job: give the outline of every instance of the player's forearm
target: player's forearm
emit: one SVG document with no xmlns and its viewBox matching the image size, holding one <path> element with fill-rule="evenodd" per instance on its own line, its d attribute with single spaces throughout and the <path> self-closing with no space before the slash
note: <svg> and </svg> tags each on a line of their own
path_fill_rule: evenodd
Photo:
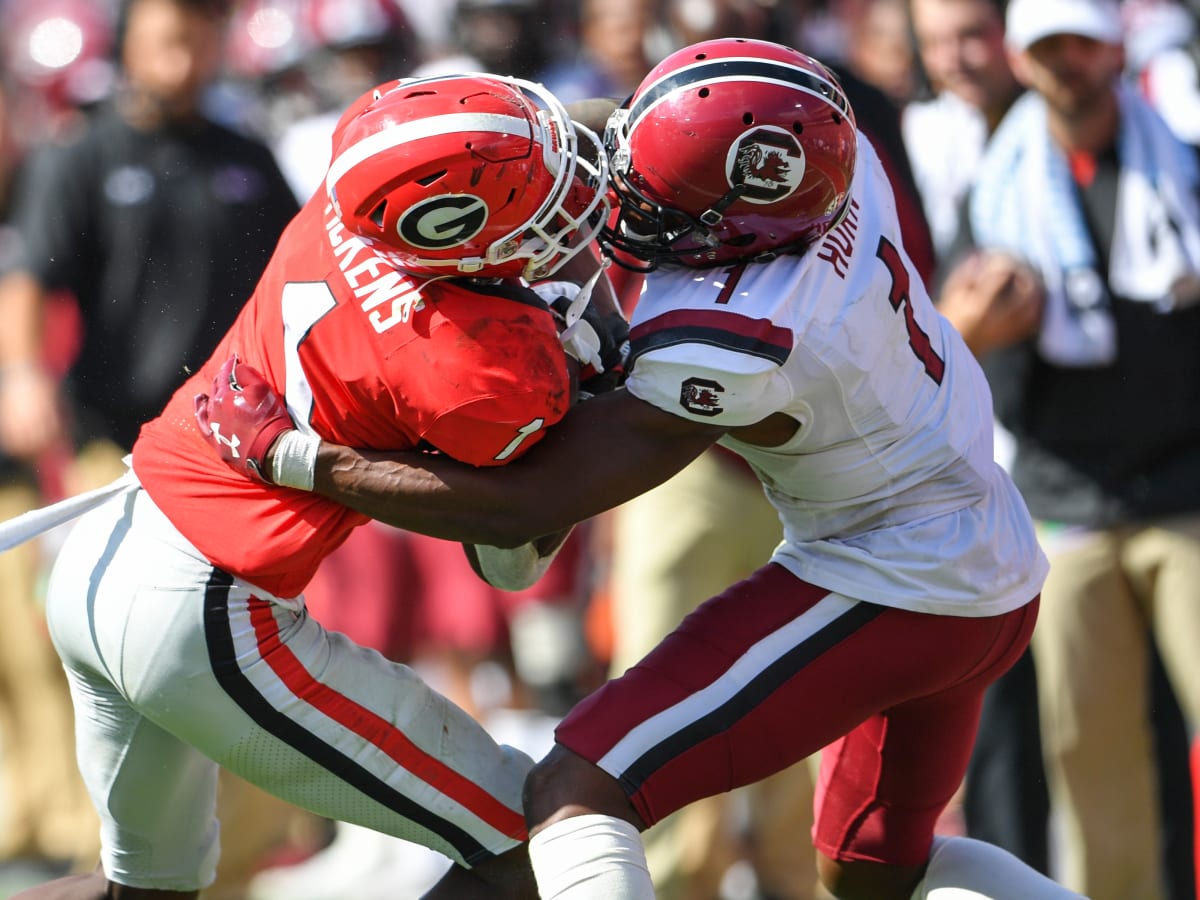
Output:
<svg viewBox="0 0 1200 900">
<path fill-rule="evenodd" d="M 313 490 L 362 513 L 401 528 L 460 542 L 511 548 L 567 528 L 636 497 L 673 476 L 720 437 L 724 429 L 690 421 L 658 409 L 619 390 L 590 399 L 575 408 L 523 457 L 502 467 L 474 468 L 445 457 L 410 451 L 392 454 L 366 453 L 321 442 L 316 458 Z"/>
<path fill-rule="evenodd" d="M 0 331 L 0 369 L 9 369 L 15 367 L 40 365 L 40 352 L 43 334 L 43 292 L 37 280 L 25 272 L 15 271 L 0 279 L 0 322 L 4 323 Z"/>
<path fill-rule="evenodd" d="M 313 491 L 381 522 L 438 538 L 499 547 L 515 547 L 569 527 L 572 523 L 554 522 L 537 515 L 530 504 L 514 504 L 492 470 L 478 470 L 417 452 L 389 454 L 368 453 L 322 441 L 318 452 Z"/>
</svg>

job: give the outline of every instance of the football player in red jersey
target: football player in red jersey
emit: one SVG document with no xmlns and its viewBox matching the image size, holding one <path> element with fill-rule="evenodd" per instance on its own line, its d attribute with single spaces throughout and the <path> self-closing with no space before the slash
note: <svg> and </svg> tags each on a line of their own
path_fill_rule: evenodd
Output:
<svg viewBox="0 0 1200 900">
<path fill-rule="evenodd" d="M 213 881 L 218 847 L 215 794 L 218 765 L 318 815 L 359 824 L 436 849 L 456 863 L 428 897 L 532 897 L 520 789 L 533 760 L 503 745 L 407 669 L 324 629 L 305 612 L 302 590 L 319 564 L 366 517 L 330 500 L 230 470 L 205 446 L 206 436 L 241 461 L 262 456 L 252 437 L 194 410 L 195 398 L 217 378 L 234 391 L 244 366 L 253 366 L 286 401 L 286 411 L 265 388 L 239 392 L 238 403 L 284 425 L 362 448 L 433 450 L 477 466 L 499 466 L 522 456 L 568 411 L 576 387 L 564 348 L 600 368 L 596 335 L 580 312 L 587 295 L 555 311 L 530 287 L 588 254 L 608 212 L 607 165 L 596 134 L 572 122 L 561 105 L 539 85 L 473 74 L 387 83 L 354 103 L 337 126 L 326 183 L 288 226 L 257 288 L 212 358 L 143 429 L 133 449 L 130 487 L 81 517 L 60 553 L 49 590 L 48 623 L 72 684 L 79 764 L 103 823 L 102 870 L 30 889 L 26 898 L 188 898 Z M 284 470 L 304 460 L 303 442 L 276 456 Z"/>
<path fill-rule="evenodd" d="M 631 322 L 632 362 L 625 387 L 578 405 L 542 444 L 502 474 L 411 455 L 366 454 L 297 435 L 290 441 L 318 444 L 315 468 L 273 466 L 272 473 L 396 524 L 440 537 L 509 546 L 514 567 L 535 562 L 530 541 L 614 506 L 664 481 L 718 440 L 751 463 L 782 520 L 784 539 L 762 569 L 699 606 L 645 658 L 579 704 L 557 728 L 555 748 L 532 770 L 524 791 L 532 860 L 542 900 L 650 900 L 654 894 L 638 832 L 690 802 L 759 780 L 821 750 L 813 833 L 821 880 L 841 900 L 1079 900 L 993 844 L 935 834 L 936 821 L 960 784 L 973 742 L 983 691 L 1019 657 L 1031 636 L 1047 566 L 1022 497 L 992 456 L 992 402 L 982 371 L 958 333 L 937 313 L 904 249 L 890 185 L 836 78 L 821 62 L 769 42 L 722 38 L 668 55 L 609 121 L 605 141 L 621 203 L 619 219 L 601 238 L 648 273 Z M 223 416 L 231 393 L 218 383 L 210 400 Z M 252 436 L 257 431 L 251 411 L 228 410 Z"/>
</svg>

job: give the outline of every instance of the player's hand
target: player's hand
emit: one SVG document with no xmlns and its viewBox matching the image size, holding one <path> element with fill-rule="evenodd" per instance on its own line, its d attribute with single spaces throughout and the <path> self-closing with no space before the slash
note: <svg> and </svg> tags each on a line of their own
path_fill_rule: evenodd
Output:
<svg viewBox="0 0 1200 900">
<path fill-rule="evenodd" d="M 600 366 L 583 364 L 580 374 L 580 393 L 594 396 L 614 390 L 624 384 L 627 374 L 627 365 L 630 352 L 629 323 L 620 312 L 602 313 L 590 304 L 583 313 L 582 322 L 591 327 L 599 338 L 599 352 Z"/>
<path fill-rule="evenodd" d="M 62 412 L 57 381 L 38 364 L 20 364 L 0 368 L 0 449 L 16 458 L 36 461 L 39 456 L 64 440 L 66 436 L 66 426 Z"/>
<path fill-rule="evenodd" d="M 991 351 L 1005 347 L 1030 337 L 1039 328 L 1044 300 L 1044 289 L 1039 276 L 1026 264 L 1002 252 L 978 252 L 961 261 L 947 277 L 938 300 L 939 309 L 959 331 L 976 356 L 982 356 Z"/>
<path fill-rule="evenodd" d="M 593 396 L 613 390 L 624 383 L 630 350 L 628 322 L 619 311 L 602 312 L 592 303 L 587 304 L 576 322 L 567 322 L 568 312 L 579 289 L 576 285 L 565 282 L 546 282 L 533 285 L 533 289 L 546 301 L 558 321 L 565 352 L 580 363 L 579 387 L 581 396 Z"/>
<path fill-rule="evenodd" d="M 267 464 L 267 454 L 278 437 L 294 427 L 282 399 L 258 371 L 233 356 L 222 365 L 213 381 L 211 394 L 197 394 L 194 401 L 195 418 L 200 431 L 225 462 L 235 469 L 258 480 L 270 482 L 270 468 Z"/>
</svg>

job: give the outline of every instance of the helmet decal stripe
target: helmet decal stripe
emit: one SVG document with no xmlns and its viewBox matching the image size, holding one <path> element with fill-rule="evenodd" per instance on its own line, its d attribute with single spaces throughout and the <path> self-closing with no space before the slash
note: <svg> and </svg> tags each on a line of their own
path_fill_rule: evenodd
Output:
<svg viewBox="0 0 1200 900">
<path fill-rule="evenodd" d="M 361 162 L 410 141 L 435 136 L 465 132 L 488 132 L 532 138 L 532 129 L 529 121 L 521 117 L 472 113 L 458 113 L 419 119 L 395 125 L 371 135 L 346 149 L 331 164 L 326 177 L 326 186 L 331 189 L 336 185 L 339 179 Z"/>
<path fill-rule="evenodd" d="M 762 59 L 746 58 L 724 58 L 702 61 L 675 71 L 647 88 L 632 106 L 629 116 L 630 128 L 655 105 L 676 90 L 735 78 L 775 82 L 797 88 L 824 100 L 843 115 L 852 116 L 848 102 L 841 88 L 835 83 L 796 66 Z"/>
</svg>

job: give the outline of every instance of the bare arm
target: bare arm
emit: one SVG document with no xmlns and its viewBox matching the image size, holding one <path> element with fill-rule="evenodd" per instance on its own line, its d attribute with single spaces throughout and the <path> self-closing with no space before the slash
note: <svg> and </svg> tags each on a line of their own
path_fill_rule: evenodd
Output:
<svg viewBox="0 0 1200 900">
<path fill-rule="evenodd" d="M 0 331 L 0 446 L 16 457 L 33 458 L 61 437 L 63 425 L 59 409 L 57 384 L 41 363 L 44 322 L 44 294 L 41 284 L 31 275 L 22 271 L 15 271 L 0 279 Z"/>
<path fill-rule="evenodd" d="M 544 536 L 551 536 L 651 489 L 678 472 L 722 435 L 722 429 L 666 413 L 621 390 L 579 404 L 524 457 L 501 468 L 475 469 L 447 458 L 412 452 L 390 454 L 366 453 L 322 442 L 317 458 L 314 491 L 371 517 L 408 530 L 466 543 L 515 547 Z"/>
</svg>

